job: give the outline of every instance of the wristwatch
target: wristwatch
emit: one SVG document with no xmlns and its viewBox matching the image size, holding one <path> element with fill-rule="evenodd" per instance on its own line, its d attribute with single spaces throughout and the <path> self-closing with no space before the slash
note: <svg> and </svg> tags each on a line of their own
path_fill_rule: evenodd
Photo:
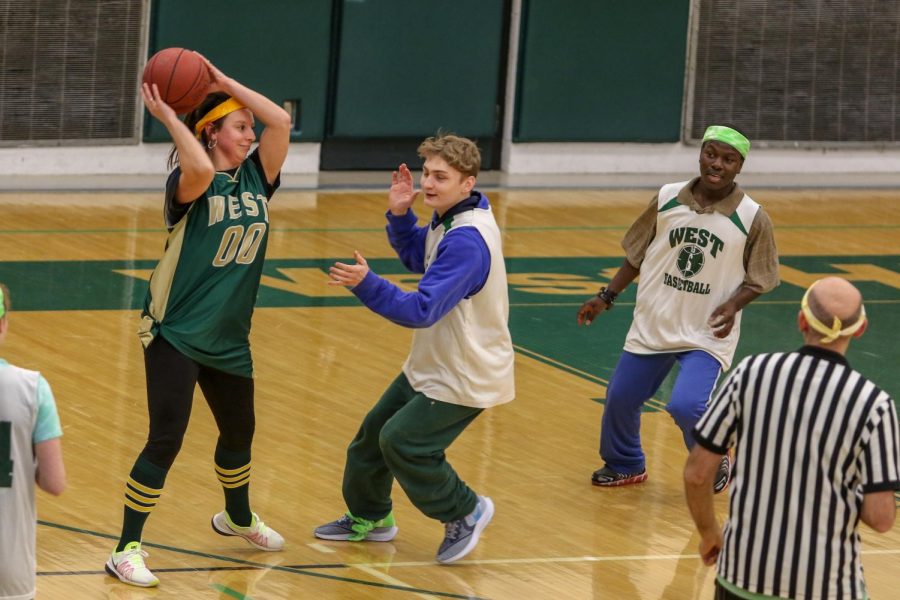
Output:
<svg viewBox="0 0 900 600">
<path fill-rule="evenodd" d="M 607 308 L 611 309 L 618 295 L 619 294 L 611 290 L 606 287 L 602 287 L 597 295 L 603 302 L 607 304 Z"/>
</svg>

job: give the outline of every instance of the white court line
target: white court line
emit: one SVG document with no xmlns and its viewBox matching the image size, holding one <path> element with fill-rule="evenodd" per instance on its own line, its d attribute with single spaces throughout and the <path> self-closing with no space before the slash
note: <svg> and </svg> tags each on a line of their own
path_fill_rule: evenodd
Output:
<svg viewBox="0 0 900 600">
<path fill-rule="evenodd" d="M 357 564 L 347 563 L 348 567 L 361 571 L 386 583 L 400 587 L 411 588 L 416 587 L 395 578 L 378 569 L 391 567 L 392 563 L 367 564 L 363 563 Z M 323 544 L 315 543 L 308 543 L 307 546 L 322 553 L 335 553 L 335 550 Z M 427 600 L 437 600 L 437 597 L 433 595 L 420 593 L 415 593 L 416 596 Z M 422 563 L 424 564 L 435 564 L 433 563 Z"/>
<path fill-rule="evenodd" d="M 612 562 L 619 561 L 650 561 L 696 559 L 700 558 L 699 554 L 674 554 L 670 555 L 593 556 L 569 557 L 525 558 L 466 560 L 460 561 L 456 564 L 481 565 L 512 565 L 527 564 Z M 435 561 L 419 561 L 399 562 L 395 561 L 390 563 L 370 563 L 348 564 L 348 566 L 359 568 L 364 567 L 379 568 L 390 567 L 409 567 L 438 566 Z M 876 550 L 862 551 L 862 555 L 887 555 L 900 554 L 900 549 L 891 549 L 889 550 Z"/>
</svg>

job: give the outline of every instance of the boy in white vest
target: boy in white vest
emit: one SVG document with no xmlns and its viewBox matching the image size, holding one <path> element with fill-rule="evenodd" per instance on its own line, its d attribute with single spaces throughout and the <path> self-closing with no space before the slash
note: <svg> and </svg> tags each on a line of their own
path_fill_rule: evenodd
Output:
<svg viewBox="0 0 900 600">
<path fill-rule="evenodd" d="M 445 450 L 484 409 L 514 399 L 514 356 L 508 325 L 508 291 L 500 232 L 486 197 L 474 189 L 481 159 L 477 146 L 466 138 L 442 134 L 425 140 L 417 150 L 424 163 L 420 183 L 425 205 L 434 210 L 430 223 L 420 228 L 411 207 L 419 192 L 414 190 L 412 174 L 404 163 L 394 172 L 388 200 L 387 227 L 388 239 L 408 271 L 423 274 L 416 292 L 406 292 L 370 270 L 364 258 L 355 251 L 355 264 L 336 263 L 330 270 L 331 284 L 346 286 L 370 309 L 397 324 L 415 329 L 410 352 L 400 374 L 365 418 L 348 450 L 342 492 L 349 512 L 314 531 L 320 539 L 355 541 L 390 541 L 397 533 L 390 494 L 395 477 L 418 510 L 445 524 L 445 535 L 435 558 L 441 563 L 450 563 L 465 557 L 477 544 L 480 533 L 493 517 L 494 507 L 490 498 L 478 495 L 462 481 L 446 460 Z"/>
<path fill-rule="evenodd" d="M 54 399 L 48 383 L 40 373 L 16 367 L 0 358 L 0 600 L 24 600 L 34 598 L 36 590 L 36 517 L 35 484 L 48 493 L 58 496 L 64 490 L 66 482 L 60 439 L 62 433 Z M 9 329 L 10 296 L 7 288 L 0 283 L 0 344 L 4 341 Z"/>
<path fill-rule="evenodd" d="M 706 129 L 700 152 L 700 175 L 689 181 L 664 185 L 641 216 L 633 224 L 621 242 L 627 257 L 610 283 L 582 305 L 577 314 L 577 323 L 589 325 L 601 312 L 611 309 L 617 296 L 640 274 L 632 324 L 622 354 L 609 383 L 601 428 L 600 455 L 606 464 L 592 474 L 592 484 L 605 487 L 640 483 L 648 477 L 639 433 L 641 406 L 655 394 L 676 361 L 680 368 L 667 409 L 682 432 L 688 450 L 693 446 L 692 429 L 705 411 L 719 375 L 730 366 L 739 338 L 741 310 L 751 301 L 778 285 L 778 261 L 771 220 L 761 207 L 740 189 L 734 179 L 741 171 L 751 144 L 744 134 L 732 127 L 715 125 Z M 715 493 L 725 491 L 731 476 L 731 455 L 723 456 L 714 484 Z"/>
</svg>

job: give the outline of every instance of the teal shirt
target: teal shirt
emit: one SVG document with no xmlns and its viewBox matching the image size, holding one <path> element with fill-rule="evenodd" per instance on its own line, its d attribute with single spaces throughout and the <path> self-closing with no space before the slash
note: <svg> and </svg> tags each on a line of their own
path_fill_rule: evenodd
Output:
<svg viewBox="0 0 900 600">
<path fill-rule="evenodd" d="M 33 444 L 61 437 L 62 431 L 55 400 L 48 382 L 43 376 L 39 374 L 37 389 L 37 415 L 35 425 L 32 434 L 32 440 Z M 0 359 L 0 369 L 10 365 L 6 360 Z"/>
<path fill-rule="evenodd" d="M 164 257 L 154 271 L 144 306 L 145 321 L 150 321 L 149 332 L 150 336 L 161 335 L 179 351 L 201 364 L 239 376 L 252 377 L 253 371 L 249 342 L 251 319 L 258 292 L 267 244 L 269 222 L 268 201 L 280 182 L 268 185 L 256 151 L 234 173 L 218 172 L 204 195 L 188 205 L 184 216 L 176 215 Z M 170 176 L 167 186 L 167 202 L 171 203 L 180 172 L 177 168 Z"/>
</svg>

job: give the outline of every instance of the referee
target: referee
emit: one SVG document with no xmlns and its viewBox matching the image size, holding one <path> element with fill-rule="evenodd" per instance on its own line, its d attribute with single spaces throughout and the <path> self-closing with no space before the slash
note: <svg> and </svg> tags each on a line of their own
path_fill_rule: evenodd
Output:
<svg viewBox="0 0 900 600">
<path fill-rule="evenodd" d="M 797 351 L 756 355 L 745 358 L 726 379 L 708 410 L 693 431 L 697 442 L 689 457 L 684 474 L 687 503 L 701 536 L 700 555 L 707 566 L 717 562 L 716 599 L 751 598 L 867 598 L 857 528 L 859 519 L 880 533 L 892 528 L 896 512 L 893 491 L 900 489 L 900 444 L 896 411 L 892 397 L 850 367 L 844 356 L 852 338 L 862 336 L 867 324 L 860 292 L 845 280 L 830 276 L 813 284 L 805 293 L 797 323 L 806 344 Z M 723 533 L 714 514 L 711 483 L 723 454 L 736 445 L 737 462 L 729 514 Z"/>
</svg>

